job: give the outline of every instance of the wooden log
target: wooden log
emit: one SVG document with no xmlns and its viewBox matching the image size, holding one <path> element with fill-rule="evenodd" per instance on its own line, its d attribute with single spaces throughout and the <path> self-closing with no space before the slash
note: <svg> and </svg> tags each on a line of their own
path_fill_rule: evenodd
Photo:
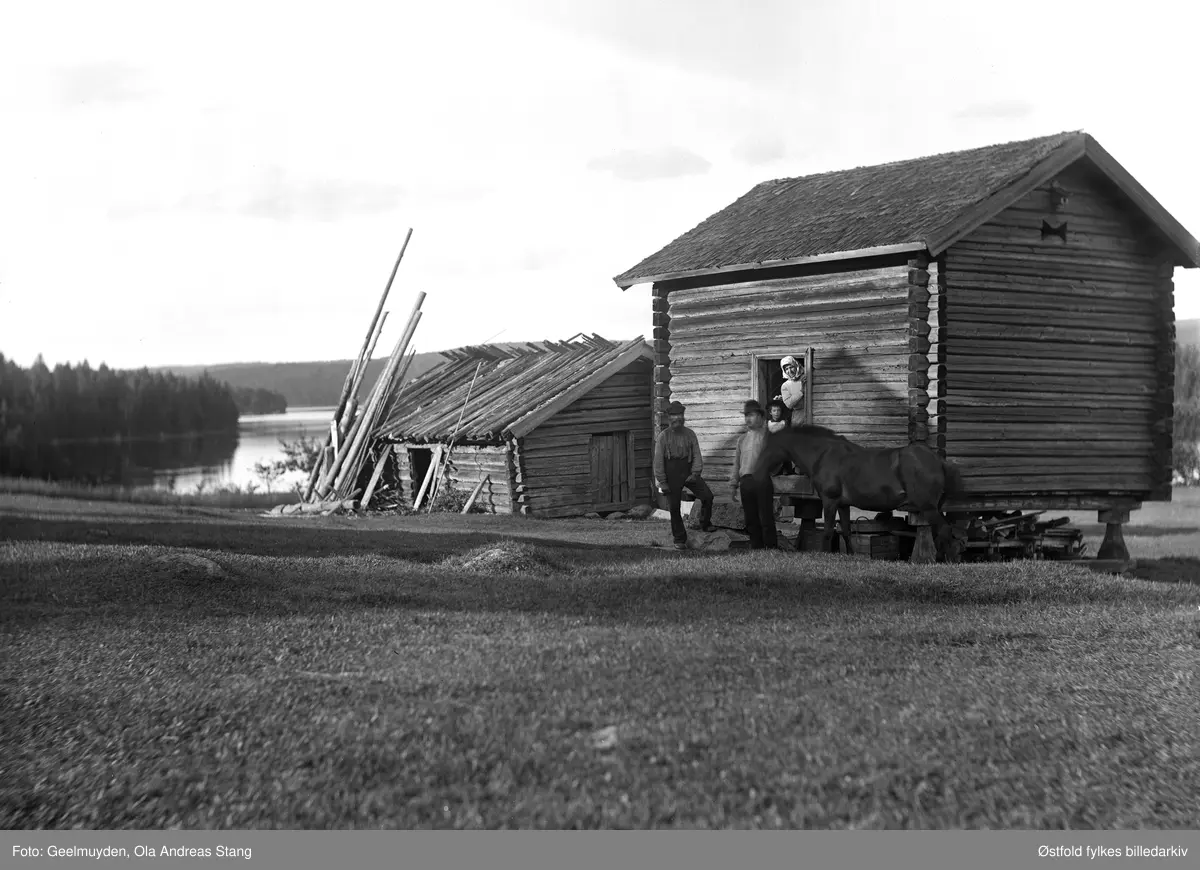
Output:
<svg viewBox="0 0 1200 870">
<path fill-rule="evenodd" d="M 420 488 L 413 502 L 413 510 L 418 511 L 431 484 L 434 474 L 440 463 L 443 450 L 442 445 L 438 444 L 435 449 L 433 457 L 424 477 Z"/>
<path fill-rule="evenodd" d="M 354 377 L 349 397 L 349 401 L 352 406 L 357 406 L 359 393 L 369 365 L 372 359 L 379 338 L 385 326 L 389 312 L 384 311 L 379 320 L 364 357 L 362 363 Z"/>
<path fill-rule="evenodd" d="M 380 455 L 368 484 L 364 491 L 360 506 L 364 510 L 369 507 L 370 502 L 387 460 L 392 453 L 392 449 L 391 445 L 385 445 L 381 450 Z"/>
<path fill-rule="evenodd" d="M 354 434 L 348 444 L 344 442 L 343 447 L 318 491 L 323 495 L 329 488 L 340 489 L 345 485 L 353 485 L 353 479 L 347 480 L 352 475 L 356 475 L 358 468 L 355 462 L 374 423 L 379 406 L 385 399 L 392 379 L 401 361 L 421 317 L 420 307 L 426 294 L 419 291 L 406 330 L 399 338 L 385 368 L 379 377 L 368 401 L 366 409 L 355 423 Z"/>
<path fill-rule="evenodd" d="M 482 490 L 485 484 L 490 481 L 490 476 L 484 476 L 478 483 L 472 492 L 460 513 L 464 515 L 468 513 L 473 506 L 479 494 Z"/>
<path fill-rule="evenodd" d="M 903 266 L 782 278 L 757 279 L 705 287 L 671 289 L 670 296 L 672 308 L 716 298 L 736 299 L 767 293 L 785 294 L 798 291 L 816 299 L 823 295 L 841 296 L 856 289 L 885 290 L 892 288 L 906 288 L 908 284 L 908 268 Z"/>
<path fill-rule="evenodd" d="M 892 308 L 905 303 L 908 289 L 901 283 L 883 289 L 857 288 L 830 293 L 821 293 L 806 289 L 790 292 L 765 288 L 760 292 L 752 294 L 708 294 L 690 301 L 676 300 L 670 311 L 671 320 L 706 321 L 731 313 L 770 315 L 790 314 L 798 318 L 833 316 L 841 314 L 863 314 L 863 309 Z"/>
<path fill-rule="evenodd" d="M 412 228 L 408 228 L 399 253 L 379 301 L 373 317 L 357 359 L 361 360 L 371 344 L 371 339 L 379 320 L 399 266 L 406 250 L 412 234 Z M 340 418 L 351 395 L 357 366 L 352 366 L 338 403 L 334 417 L 335 421 Z M 361 366 L 364 371 L 368 360 L 361 362 Z"/>
</svg>

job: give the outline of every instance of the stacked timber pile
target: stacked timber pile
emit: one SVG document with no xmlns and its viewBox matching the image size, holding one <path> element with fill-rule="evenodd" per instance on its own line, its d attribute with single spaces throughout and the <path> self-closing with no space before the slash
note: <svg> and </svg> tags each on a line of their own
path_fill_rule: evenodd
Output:
<svg viewBox="0 0 1200 870">
<path fill-rule="evenodd" d="M 412 233 L 409 229 L 386 286 L 380 299 L 358 356 L 348 372 L 321 456 L 313 469 L 303 494 L 302 504 L 346 507 L 354 502 L 362 491 L 358 487 L 359 478 L 368 457 L 372 439 L 377 423 L 391 413 L 402 390 L 406 373 L 415 353 L 408 353 L 408 348 L 421 316 L 420 309 L 426 294 L 419 292 L 405 329 L 396 344 L 365 403 L 360 405 L 359 394 L 365 374 L 387 317 L 384 305 Z M 362 504 L 367 502 L 383 468 L 379 461 L 362 497 Z"/>
<path fill-rule="evenodd" d="M 1086 549 L 1081 530 L 1071 525 L 1068 516 L 1046 521 L 1037 520 L 1045 511 L 1024 514 L 1018 511 L 997 516 L 973 518 L 967 528 L 967 535 L 963 557 L 965 561 L 999 561 L 1017 558 L 1048 559 L 1060 560 L 1082 558 Z"/>
</svg>

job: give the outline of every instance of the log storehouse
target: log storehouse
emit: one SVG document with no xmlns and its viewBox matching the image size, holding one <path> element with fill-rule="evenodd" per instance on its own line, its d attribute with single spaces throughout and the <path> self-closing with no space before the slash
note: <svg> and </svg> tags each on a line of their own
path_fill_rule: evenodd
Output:
<svg viewBox="0 0 1200 870">
<path fill-rule="evenodd" d="M 1173 269 L 1200 266 L 1200 245 L 1096 140 L 1082 131 L 856 169 L 766 181 L 613 280 L 622 288 L 652 284 L 656 429 L 665 425 L 665 406 L 673 398 L 685 403 L 715 480 L 729 471 L 745 398 L 765 399 L 777 390 L 781 356 L 807 354 L 810 419 L 869 446 L 924 441 L 962 468 L 967 492 L 946 506 L 956 512 L 1095 509 L 1108 528 L 1100 558 L 1127 558 L 1120 527 L 1143 501 L 1170 500 L 1174 361 Z M 812 493 L 805 478 L 776 478 L 777 490 L 796 494 L 798 510 Z"/>
</svg>

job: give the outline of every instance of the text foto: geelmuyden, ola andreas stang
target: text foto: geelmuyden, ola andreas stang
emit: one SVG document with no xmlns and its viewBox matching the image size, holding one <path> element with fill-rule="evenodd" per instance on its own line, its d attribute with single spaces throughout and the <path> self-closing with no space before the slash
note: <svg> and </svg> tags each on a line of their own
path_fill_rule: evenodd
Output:
<svg viewBox="0 0 1200 870">
<path fill-rule="evenodd" d="M 44 848 L 14 845 L 12 849 L 12 857 L 29 858 L 83 858 L 106 859 L 153 858 L 233 858 L 252 859 L 251 847 L 235 847 L 220 845 L 213 847 L 169 846 L 153 846 L 139 845 L 129 849 L 125 847 L 65 846 L 50 845 Z"/>
</svg>

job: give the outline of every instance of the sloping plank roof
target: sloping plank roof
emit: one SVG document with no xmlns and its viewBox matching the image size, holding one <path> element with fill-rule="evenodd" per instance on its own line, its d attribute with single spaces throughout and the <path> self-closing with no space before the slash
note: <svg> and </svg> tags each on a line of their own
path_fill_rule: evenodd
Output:
<svg viewBox="0 0 1200 870">
<path fill-rule="evenodd" d="M 1106 175 L 1178 249 L 1177 265 L 1200 266 L 1200 244 L 1088 134 L 1079 131 L 853 169 L 764 182 L 613 280 L 623 289 L 638 283 L 754 268 L 925 250 L 934 256 L 1079 159 L 1086 159 Z"/>
<path fill-rule="evenodd" d="M 407 384 L 374 434 L 387 440 L 423 443 L 445 441 L 453 437 L 460 442 L 495 442 L 509 436 L 522 437 L 554 413 L 573 402 L 638 358 L 653 359 L 653 352 L 642 336 L 620 344 L 596 336 L 578 336 L 566 342 L 474 346 L 441 352 L 449 361 Z M 647 392 L 647 414 L 652 400 Z"/>
</svg>

